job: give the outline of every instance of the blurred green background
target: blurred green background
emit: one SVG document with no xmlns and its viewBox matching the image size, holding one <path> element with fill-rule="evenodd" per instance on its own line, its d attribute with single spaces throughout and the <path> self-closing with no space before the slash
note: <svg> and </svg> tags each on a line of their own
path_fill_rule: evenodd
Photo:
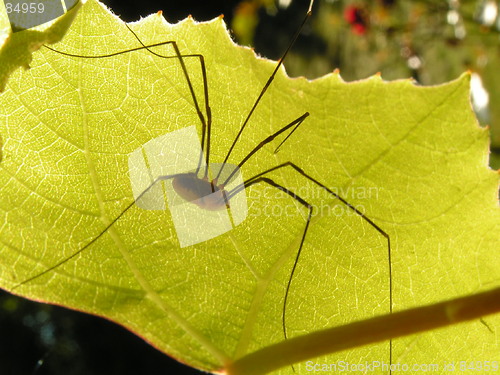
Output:
<svg viewBox="0 0 500 375">
<path fill-rule="evenodd" d="M 344 80 L 349 81 L 363 79 L 379 72 L 385 80 L 412 78 L 420 85 L 435 85 L 455 79 L 466 70 L 472 71 L 472 101 L 474 109 L 482 126 L 489 126 L 491 130 L 491 148 L 490 167 L 500 169 L 500 27 L 499 2 L 490 0 L 406 1 L 399 0 L 357 1 L 321 0 L 315 3 L 313 19 L 306 28 L 286 63 L 287 69 L 291 76 L 303 75 L 309 78 L 316 78 L 338 68 Z M 259 53 L 276 59 L 284 49 L 295 24 L 299 21 L 308 1 L 272 0 L 248 0 L 240 3 L 235 9 L 231 24 L 237 38 L 241 43 L 254 44 Z M 293 23 L 280 27 L 290 18 Z"/>
<path fill-rule="evenodd" d="M 384 80 L 414 78 L 420 85 L 434 85 L 455 79 L 466 70 L 472 71 L 472 103 L 481 125 L 491 127 L 491 146 L 490 167 L 500 169 L 500 29 L 499 2 L 488 0 L 408 1 L 398 0 L 358 1 L 320 0 L 315 3 L 313 19 L 306 28 L 286 63 L 290 76 L 304 75 L 309 78 L 316 78 L 338 68 L 345 81 L 359 80 L 380 72 Z M 308 1 L 270 0 L 249 0 L 239 3 L 230 22 L 238 40 L 247 44 L 254 44 L 259 53 L 276 59 L 284 49 L 295 24 L 299 21 Z M 292 19 L 291 25 L 285 22 Z"/>
<path fill-rule="evenodd" d="M 499 1 L 486 0 L 409 1 L 397 0 L 345 1 L 337 0 L 316 0 L 312 19 L 308 22 L 285 64 L 290 76 L 304 75 L 309 78 L 319 77 L 338 68 L 344 80 L 351 81 L 365 78 L 379 72 L 385 80 L 414 78 L 418 84 L 427 85 L 439 84 L 456 78 L 465 70 L 472 71 L 473 104 L 481 125 L 491 127 L 491 146 L 490 165 L 496 169 L 500 168 L 500 33 Z M 201 374 L 163 355 L 134 335 L 106 320 L 53 306 L 38 304 L 0 292 L 0 375 L 32 374 L 36 375 L 155 374 Z M 147 0 L 103 1 L 126 21 L 132 21 L 161 9 L 169 22 L 176 22 L 191 14 L 196 20 L 203 21 L 224 14 L 236 40 L 243 44 L 253 45 L 259 54 L 275 59 L 279 58 L 288 44 L 291 36 L 304 16 L 310 0 L 214 0 L 155 1 Z"/>
</svg>

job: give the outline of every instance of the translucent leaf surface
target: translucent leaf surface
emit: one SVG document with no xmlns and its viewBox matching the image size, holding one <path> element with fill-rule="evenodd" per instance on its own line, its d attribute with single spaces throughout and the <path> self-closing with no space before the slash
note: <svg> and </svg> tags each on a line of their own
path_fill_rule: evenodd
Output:
<svg viewBox="0 0 500 375">
<path fill-rule="evenodd" d="M 417 87 L 410 81 L 385 82 L 379 77 L 345 84 L 336 73 L 311 81 L 288 78 L 281 69 L 256 111 L 228 161 L 236 164 L 263 139 L 308 111 L 310 115 L 276 155 L 273 151 L 283 137 L 264 147 L 241 168 L 245 179 L 290 160 L 361 210 L 391 236 L 394 310 L 435 302 L 498 285 L 500 217 L 497 200 L 498 174 L 487 167 L 488 133 L 478 126 L 469 104 L 469 75 L 437 87 Z M 0 97 L 0 135 L 4 142 L 0 173 L 0 284 L 6 291 L 81 249 L 95 237 L 134 200 L 127 167 L 130 153 L 154 138 L 195 124 L 201 136 L 201 126 L 178 59 L 163 59 L 143 50 L 103 59 L 72 58 L 44 49 L 36 53 L 29 71 L 17 71 Z M 195 367 L 213 371 L 236 358 L 283 339 L 281 320 L 285 289 L 303 231 L 307 210 L 294 200 L 272 188 L 258 183 L 247 190 L 249 210 L 247 220 L 226 234 L 196 245 L 180 248 L 169 210 L 146 210 L 134 206 L 83 253 L 54 270 L 13 290 L 16 294 L 104 316 L 134 331 L 160 350 Z M 292 190 L 314 206 L 315 211 L 290 292 L 287 323 L 288 335 L 293 336 L 389 312 L 389 284 L 387 244 L 381 235 L 341 203 L 289 167 L 268 174 L 276 182 Z M 169 26 L 159 14 L 132 26 L 145 44 L 176 40 L 182 54 L 203 54 L 206 63 L 212 120 L 211 162 L 221 162 L 276 63 L 255 57 L 253 51 L 233 44 L 221 19 L 199 24 L 190 19 Z M 477 321 L 393 342 L 393 362 L 412 364 L 475 360 L 500 360 L 498 334 L 499 316 Z M 59 51 L 90 56 L 116 52 L 141 45 L 121 22 L 92 0 L 83 7 L 64 41 L 56 45 Z M 316 363 L 389 361 L 389 342 L 317 359 Z M 203 82 L 198 59 L 184 58 L 199 103 L 203 110 Z M 154 50 L 168 56 L 176 55 L 170 44 Z M 296 367 L 298 373 L 308 373 L 305 363 Z"/>
</svg>

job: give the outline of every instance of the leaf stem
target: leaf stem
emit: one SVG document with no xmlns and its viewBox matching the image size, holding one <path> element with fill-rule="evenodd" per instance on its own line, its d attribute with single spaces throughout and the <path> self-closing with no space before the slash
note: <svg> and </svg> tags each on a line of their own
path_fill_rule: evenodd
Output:
<svg viewBox="0 0 500 375">
<path fill-rule="evenodd" d="M 269 346 L 247 355 L 227 365 L 225 369 L 227 375 L 244 375 L 265 374 L 285 366 L 323 355 L 382 341 L 391 339 L 471 320 L 478 319 L 483 316 L 500 312 L 500 287 L 492 290 L 431 305 L 409 309 L 398 312 L 319 331 L 289 339 Z"/>
</svg>

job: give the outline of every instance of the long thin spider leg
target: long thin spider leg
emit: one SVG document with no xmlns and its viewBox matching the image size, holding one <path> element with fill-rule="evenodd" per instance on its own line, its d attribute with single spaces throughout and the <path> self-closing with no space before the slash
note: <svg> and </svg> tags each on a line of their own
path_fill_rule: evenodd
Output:
<svg viewBox="0 0 500 375">
<path fill-rule="evenodd" d="M 146 46 L 134 31 L 126 23 L 125 25 L 131 33 L 132 33 L 142 46 L 146 48 L 149 52 L 158 57 L 163 58 L 169 58 L 176 57 L 178 58 L 185 77 L 199 118 L 202 125 L 202 136 L 200 156 L 196 173 L 197 175 L 202 163 L 204 150 L 206 149 L 206 165 L 204 177 L 207 178 L 208 174 L 208 170 L 210 153 L 210 146 L 211 124 L 212 120 L 211 109 L 209 103 L 208 82 L 204 57 L 200 54 L 189 55 L 199 59 L 203 78 L 204 98 L 205 111 L 207 115 L 207 119 L 206 121 L 200 109 L 193 86 L 186 67 L 184 61 L 177 44 L 175 41 L 170 41 L 175 51 L 175 56 L 167 56 L 156 53 Z M 205 144 L 205 134 L 207 139 Z"/>
<path fill-rule="evenodd" d="M 286 125 L 277 131 L 266 138 L 256 146 L 255 146 L 253 150 L 249 152 L 238 165 L 238 168 L 235 168 L 231 174 L 226 178 L 223 184 L 227 184 L 233 176 L 248 160 L 251 157 L 259 150 L 264 146 L 269 143 L 282 133 L 292 127 L 294 127 L 291 132 L 287 136 L 284 141 L 279 144 L 278 149 L 290 136 L 302 123 L 310 114 L 307 112 L 301 116 L 290 123 Z"/>
<path fill-rule="evenodd" d="M 387 240 L 388 258 L 389 291 L 389 310 L 391 314 L 393 311 L 393 294 L 392 271 L 391 241 L 389 234 L 385 231 L 362 212 L 355 207 L 342 197 L 314 178 L 309 175 L 302 169 L 292 162 L 286 162 L 268 169 L 252 177 L 245 181 L 240 185 L 231 190 L 227 196 L 228 199 L 243 190 L 248 186 L 254 182 L 252 181 L 259 180 L 264 175 L 281 168 L 288 167 L 292 168 L 301 175 L 325 190 L 339 200 L 346 206 L 364 220 L 383 236 Z M 390 362 L 392 365 L 392 340 L 390 340 L 390 353 L 389 351 Z"/>
<path fill-rule="evenodd" d="M 308 216 L 306 220 L 306 223 L 299 247 L 294 262 L 287 284 L 284 299 L 282 315 L 282 321 L 283 331 L 285 339 L 287 339 L 286 322 L 286 308 L 290 290 L 291 284 L 299 259 L 312 216 L 313 210 L 313 206 L 292 191 L 279 184 L 275 182 L 270 178 L 259 176 L 261 177 L 256 178 L 244 183 L 246 189 L 252 185 L 262 182 L 266 183 L 284 192 L 291 197 L 296 200 L 305 207 L 309 210 Z"/>
<path fill-rule="evenodd" d="M 253 105 L 231 145 L 225 158 L 223 162 L 223 166 L 225 165 L 231 154 L 237 142 L 248 123 L 257 106 L 265 93 L 271 84 L 289 52 L 292 47 L 296 41 L 304 25 L 308 19 L 312 14 L 312 7 L 315 0 L 311 0 L 309 6 L 308 10 L 302 22 L 291 39 L 291 40 L 287 48 L 283 54 L 271 75 L 267 81 Z M 218 179 L 223 169 L 222 167 L 216 177 Z"/>
<path fill-rule="evenodd" d="M 182 55 L 175 41 L 167 41 L 146 45 L 142 42 L 135 32 L 127 25 L 126 26 L 129 30 L 139 42 L 141 46 L 122 51 L 119 51 L 107 54 L 93 55 L 78 55 L 57 50 L 46 45 L 44 47 L 54 52 L 65 56 L 72 57 L 90 59 L 96 59 L 112 57 L 141 50 L 145 50 L 158 57 L 166 59 L 178 59 L 179 61 L 191 95 L 196 112 L 202 126 L 202 136 L 200 156 L 197 171 L 201 168 L 204 151 L 206 151 L 206 162 L 205 177 L 207 177 L 210 152 L 210 140 L 212 117 L 209 103 L 208 82 L 204 57 L 200 54 L 188 54 Z M 204 103 L 207 116 L 207 121 L 200 108 L 196 95 L 186 67 L 183 58 L 196 58 L 199 60 L 202 74 L 204 90 Z M 163 55 L 155 52 L 152 48 L 171 44 L 175 52 L 174 56 Z M 206 141 L 206 148 L 205 145 L 205 134 L 207 134 Z"/>
<path fill-rule="evenodd" d="M 274 152 L 274 154 L 277 154 L 282 146 L 291 136 L 297 129 L 299 127 L 300 123 L 292 129 L 292 130 L 285 138 L 276 148 Z"/>
<path fill-rule="evenodd" d="M 121 211 L 121 213 L 117 216 L 96 236 L 89 242 L 77 251 L 69 256 L 61 260 L 55 264 L 41 272 L 21 282 L 13 287 L 12 290 L 14 290 L 32 281 L 41 277 L 59 267 L 68 261 L 76 257 L 93 244 L 100 238 L 122 217 L 133 207 L 135 203 L 145 195 L 157 182 L 174 178 L 181 174 L 173 174 L 175 175 L 161 176 L 155 179 L 149 186 Z"/>
<path fill-rule="evenodd" d="M 126 50 L 119 51 L 106 54 L 94 55 L 82 55 L 70 53 L 58 50 L 53 48 L 43 44 L 43 47 L 49 50 L 62 55 L 70 57 L 89 59 L 96 59 L 107 58 L 129 53 L 136 51 L 147 49 L 150 49 L 155 47 L 167 45 L 172 43 L 172 41 L 163 41 L 165 42 L 160 42 L 152 44 L 139 47 L 136 47 Z M 150 52 L 163 58 L 177 58 L 177 56 L 169 56 L 157 54 L 153 51 Z M 183 55 L 183 57 L 195 57 L 198 55 Z"/>
</svg>

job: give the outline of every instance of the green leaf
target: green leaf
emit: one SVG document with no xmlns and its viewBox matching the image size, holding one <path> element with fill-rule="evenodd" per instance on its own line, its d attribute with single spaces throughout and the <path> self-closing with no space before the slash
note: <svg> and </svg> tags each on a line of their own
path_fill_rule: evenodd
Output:
<svg viewBox="0 0 500 375">
<path fill-rule="evenodd" d="M 0 173 L 0 287 L 31 299 L 54 303 L 106 317 L 130 329 L 162 351 L 190 365 L 210 371 L 222 368 L 237 358 L 284 339 L 281 321 L 285 289 L 304 229 L 307 210 L 295 200 L 261 183 L 248 188 L 248 218 L 233 231 L 197 245 L 180 248 L 169 210 L 146 210 L 134 206 L 75 259 L 17 288 L 20 283 L 60 262 L 96 238 L 133 200 L 128 167 L 129 154 L 153 138 L 193 125 L 202 130 L 178 58 L 163 59 L 143 50 L 101 59 L 71 58 L 43 48 L 35 54 L 29 71 L 16 71 L 0 98 L 0 135 L 4 142 Z M 361 210 L 391 236 L 392 244 L 392 276 L 394 311 L 439 301 L 498 286 L 500 215 L 497 202 L 498 174 L 487 167 L 489 133 L 478 126 L 469 104 L 469 75 L 445 85 L 420 88 L 408 80 L 388 83 L 376 76 L 360 82 L 344 83 L 336 72 L 314 81 L 289 79 L 281 69 L 252 117 L 229 161 L 237 165 L 261 140 L 307 112 L 311 114 L 275 155 L 273 151 L 285 137 L 278 138 L 255 154 L 241 169 L 245 179 L 290 160 Z M 390 312 L 387 242 L 376 230 L 326 192 L 289 167 L 268 174 L 271 179 L 293 191 L 316 208 L 292 285 L 287 310 L 287 332 L 290 337 Z M 131 26 L 145 44 L 176 40 L 182 54 L 202 54 L 206 63 L 212 119 L 211 162 L 221 162 L 276 63 L 256 57 L 250 49 L 236 46 L 230 39 L 221 18 L 202 24 L 189 19 L 169 26 L 159 14 Z M 393 363 L 421 364 L 468 360 L 500 361 L 498 331 L 500 317 L 494 316 L 478 321 L 393 341 Z M 87 1 L 58 50 L 86 56 L 106 54 L 141 46 L 123 23 L 94 1 Z M 318 358 L 317 363 L 347 362 L 354 364 L 375 361 L 389 363 L 389 342 Z M 183 59 L 203 110 L 203 87 L 200 65 L 196 57 Z M 172 44 L 154 50 L 164 55 L 175 56 Z M 303 363 L 295 371 L 309 373 Z"/>
</svg>

